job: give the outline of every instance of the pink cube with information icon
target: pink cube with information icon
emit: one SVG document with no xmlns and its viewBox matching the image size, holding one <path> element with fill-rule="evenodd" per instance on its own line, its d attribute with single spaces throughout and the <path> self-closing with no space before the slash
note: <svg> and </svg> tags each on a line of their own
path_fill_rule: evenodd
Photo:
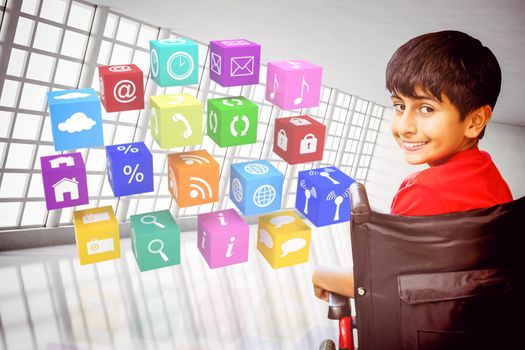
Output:
<svg viewBox="0 0 525 350">
<path fill-rule="evenodd" d="M 268 62 L 267 70 L 266 91 L 266 100 L 281 108 L 286 110 L 315 107 L 318 107 L 320 102 L 320 92 L 322 77 L 322 67 L 303 60 L 289 60 L 287 61 L 278 61 Z"/>
<path fill-rule="evenodd" d="M 224 210 L 198 215 L 197 242 L 199 250 L 208 264 L 210 268 L 214 268 L 227 266 L 248 261 L 249 235 L 249 227 L 234 209 Z"/>
</svg>

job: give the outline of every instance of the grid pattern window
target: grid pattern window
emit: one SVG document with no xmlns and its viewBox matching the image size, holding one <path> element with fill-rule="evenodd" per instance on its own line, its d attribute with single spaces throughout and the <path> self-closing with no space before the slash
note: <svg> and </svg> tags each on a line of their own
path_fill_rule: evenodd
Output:
<svg viewBox="0 0 525 350">
<path fill-rule="evenodd" d="M 198 84 L 176 87 L 159 87 L 150 77 L 149 41 L 155 39 L 177 39 L 179 35 L 122 15 L 109 9 L 74 0 L 26 0 L 0 2 L 2 13 L 0 44 L 2 59 L 7 58 L 9 62 L 5 72 L 0 71 L 0 78 L 5 81 L 0 90 L 0 207 L 1 212 L 0 229 L 26 228 L 62 225 L 71 225 L 74 210 L 111 205 L 118 213 L 118 219 L 123 220 L 136 213 L 169 209 L 176 218 L 189 218 L 201 213 L 236 207 L 229 199 L 229 171 L 232 164 L 258 159 L 267 159 L 284 174 L 283 209 L 294 208 L 298 171 L 335 165 L 358 181 L 365 182 L 382 118 L 384 107 L 326 86 L 321 87 L 320 107 L 283 111 L 265 100 L 266 65 L 262 64 L 260 70 L 260 83 L 256 85 L 225 88 L 209 79 L 209 44 L 192 39 L 199 46 Z M 143 141 L 153 154 L 154 192 L 118 198 L 114 197 L 107 178 L 104 146 L 80 150 L 86 165 L 90 203 L 86 205 L 47 212 L 45 205 L 39 157 L 55 154 L 46 97 L 47 91 L 91 87 L 99 92 L 98 66 L 135 63 L 144 73 L 145 108 L 141 110 L 109 113 L 102 107 L 102 113 L 105 145 Z M 149 96 L 184 92 L 192 94 L 203 103 L 203 120 L 207 120 L 207 99 L 241 95 L 259 106 L 257 140 L 255 144 L 221 148 L 207 136 L 205 125 L 202 145 L 164 150 L 152 139 L 149 124 Z M 220 163 L 219 202 L 180 209 L 168 191 L 167 154 L 187 151 L 205 149 Z M 321 161 L 305 164 L 289 165 L 272 151 L 275 119 L 306 114 L 327 126 L 324 155 Z"/>
</svg>

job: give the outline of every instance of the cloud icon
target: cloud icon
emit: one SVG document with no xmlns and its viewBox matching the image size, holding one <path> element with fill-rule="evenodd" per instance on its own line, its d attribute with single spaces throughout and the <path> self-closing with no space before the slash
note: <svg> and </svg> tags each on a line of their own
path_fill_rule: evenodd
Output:
<svg viewBox="0 0 525 350">
<path fill-rule="evenodd" d="M 61 99 L 65 100 L 82 98 L 87 97 L 92 95 L 88 93 L 74 92 L 69 92 L 71 93 L 62 94 L 64 95 L 55 96 L 54 99 Z"/>
<path fill-rule="evenodd" d="M 72 133 L 90 130 L 96 124 L 95 120 L 90 118 L 81 112 L 75 113 L 64 122 L 58 124 L 58 129 L 65 132 Z"/>
</svg>

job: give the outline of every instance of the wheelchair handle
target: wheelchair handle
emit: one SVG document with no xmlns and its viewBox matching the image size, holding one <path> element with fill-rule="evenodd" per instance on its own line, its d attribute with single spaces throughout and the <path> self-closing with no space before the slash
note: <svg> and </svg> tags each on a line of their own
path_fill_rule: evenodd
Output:
<svg viewBox="0 0 525 350">
<path fill-rule="evenodd" d="M 352 331 L 352 322 L 350 301 L 349 298 L 335 293 L 329 293 L 328 298 L 329 307 L 328 314 L 328 319 L 334 319 L 339 321 L 339 350 L 355 350 Z"/>
<path fill-rule="evenodd" d="M 351 214 L 352 218 L 357 224 L 361 224 L 365 223 L 370 219 L 371 211 L 367 195 L 366 190 L 363 184 L 356 182 L 354 182 L 350 187 L 351 210 Z"/>
</svg>

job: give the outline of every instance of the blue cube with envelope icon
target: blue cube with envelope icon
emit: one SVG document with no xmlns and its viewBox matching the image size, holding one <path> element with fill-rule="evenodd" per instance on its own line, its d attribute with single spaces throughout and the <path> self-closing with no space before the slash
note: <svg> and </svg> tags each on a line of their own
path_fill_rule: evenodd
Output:
<svg viewBox="0 0 525 350">
<path fill-rule="evenodd" d="M 186 38 L 178 38 L 174 39 L 170 38 L 159 40 L 150 40 L 150 69 L 152 78 L 160 87 L 179 86 L 194 84 L 198 84 L 198 72 L 199 68 L 198 59 L 198 44 Z"/>
<path fill-rule="evenodd" d="M 151 212 L 140 214 L 130 216 L 132 250 L 137 262 L 140 271 L 146 271 L 180 264 L 181 260 L 180 233 L 180 228 L 168 210 Z"/>
<path fill-rule="evenodd" d="M 350 185 L 356 181 L 335 167 L 329 167 L 300 171 L 298 175 L 296 198 L 296 209 L 305 215 L 315 226 L 319 227 L 349 221 L 350 219 Z"/>
<path fill-rule="evenodd" d="M 53 91 L 48 92 L 48 102 L 55 150 L 59 151 L 100 146 L 104 145 L 100 98 L 93 88 L 75 90 Z"/>
<path fill-rule="evenodd" d="M 230 172 L 230 198 L 243 214 L 248 215 L 255 215 L 275 211 L 281 209 L 282 195 L 282 190 L 284 178 L 282 173 L 266 160 L 258 160 L 254 161 L 232 164 Z"/>
<path fill-rule="evenodd" d="M 106 155 L 108 179 L 115 197 L 125 196 L 135 194 L 149 192 L 153 192 L 153 161 L 152 154 L 143 142 L 137 142 L 126 144 L 114 145 L 106 147 Z"/>
</svg>

